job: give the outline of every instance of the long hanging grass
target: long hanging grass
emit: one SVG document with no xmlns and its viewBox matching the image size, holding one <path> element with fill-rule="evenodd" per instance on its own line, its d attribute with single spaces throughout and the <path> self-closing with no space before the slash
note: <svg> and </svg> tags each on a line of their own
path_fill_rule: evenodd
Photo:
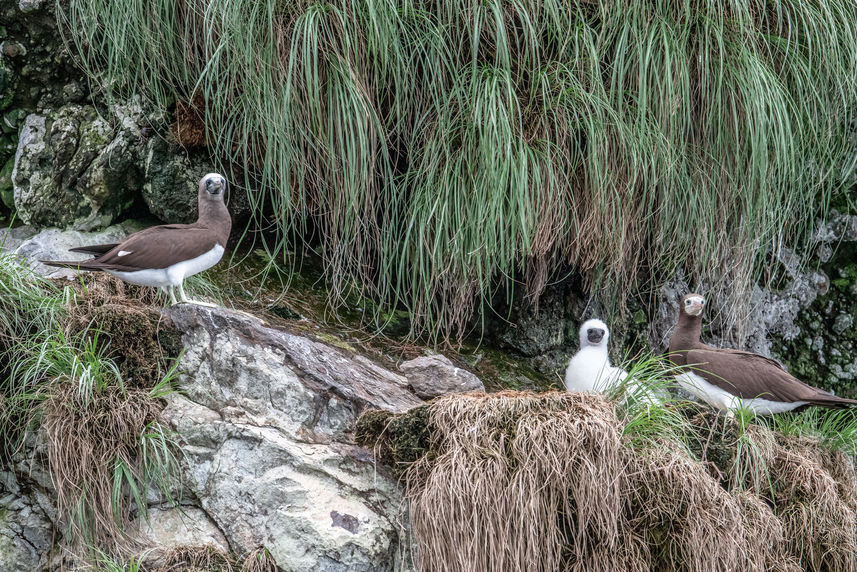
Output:
<svg viewBox="0 0 857 572">
<path fill-rule="evenodd" d="M 514 286 L 521 278 L 528 294 L 536 298 L 550 278 L 571 267 L 604 292 L 605 302 L 620 301 L 634 288 L 668 278 L 682 268 L 693 282 L 721 292 L 724 327 L 732 327 L 764 263 L 782 247 L 803 245 L 850 169 L 847 133 L 857 107 L 857 5 L 849 0 L 694 1 L 534 0 L 367 1 L 187 0 L 144 1 L 70 0 L 64 9 L 66 34 L 89 74 L 111 93 L 141 92 L 162 109 L 178 101 L 194 104 L 205 123 L 211 148 L 224 165 L 239 165 L 257 217 L 272 216 L 279 234 L 270 254 L 285 253 L 296 240 L 319 244 L 334 291 L 342 298 L 353 291 L 410 309 L 416 334 L 461 335 L 501 285 Z"/>
</svg>

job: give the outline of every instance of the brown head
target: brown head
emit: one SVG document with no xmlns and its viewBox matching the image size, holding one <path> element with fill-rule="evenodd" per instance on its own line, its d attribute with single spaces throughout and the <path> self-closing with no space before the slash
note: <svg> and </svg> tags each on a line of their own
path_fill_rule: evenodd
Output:
<svg viewBox="0 0 857 572">
<path fill-rule="evenodd" d="M 225 178 L 217 173 L 208 173 L 200 180 L 198 197 L 199 215 L 198 224 L 210 227 L 215 227 L 221 230 L 222 240 L 220 241 L 224 246 L 231 230 L 231 219 L 224 202 L 224 197 L 227 186 Z"/>
</svg>

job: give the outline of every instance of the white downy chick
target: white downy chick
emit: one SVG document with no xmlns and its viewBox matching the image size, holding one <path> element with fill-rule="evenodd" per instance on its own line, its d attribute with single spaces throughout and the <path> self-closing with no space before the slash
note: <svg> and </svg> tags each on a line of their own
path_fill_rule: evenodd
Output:
<svg viewBox="0 0 857 572">
<path fill-rule="evenodd" d="M 609 331 L 605 323 L 597 319 L 591 319 L 586 321 L 581 325 L 579 333 L 580 339 L 580 349 L 570 360 L 565 375 L 565 386 L 568 391 L 579 392 L 603 392 L 623 381 L 627 377 L 627 373 L 620 368 L 611 366 L 607 351 Z"/>
</svg>

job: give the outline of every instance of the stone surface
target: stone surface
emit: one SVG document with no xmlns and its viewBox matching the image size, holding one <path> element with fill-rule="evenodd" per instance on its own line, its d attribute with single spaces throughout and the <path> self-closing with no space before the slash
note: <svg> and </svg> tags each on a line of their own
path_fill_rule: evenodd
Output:
<svg viewBox="0 0 857 572">
<path fill-rule="evenodd" d="M 197 197 L 199 180 L 206 174 L 217 171 L 205 151 L 189 151 L 170 145 L 160 137 L 151 137 L 147 143 L 143 165 L 145 173 L 145 182 L 142 188 L 142 195 L 151 213 L 167 223 L 189 223 L 195 221 L 198 215 Z M 233 185 L 228 185 L 230 192 Z"/>
<path fill-rule="evenodd" d="M 203 510 L 192 506 L 185 506 L 180 508 L 167 508 L 151 507 L 148 511 L 148 520 L 139 522 L 135 537 L 145 546 L 151 547 L 151 551 L 146 553 L 146 561 L 149 566 L 156 567 L 162 565 L 164 553 L 179 546 L 210 546 L 225 553 L 229 552 L 228 542 L 223 534 L 211 520 Z"/>
<path fill-rule="evenodd" d="M 448 393 L 474 391 L 485 391 L 485 387 L 481 380 L 472 373 L 464 369 L 457 367 L 446 357 L 442 355 L 431 355 L 416 358 L 402 363 L 399 368 L 404 374 L 415 394 L 424 399 L 431 399 Z"/>
<path fill-rule="evenodd" d="M 368 407 L 402 412 L 422 402 L 407 390 L 407 380 L 365 359 L 303 337 L 265 327 L 259 320 L 232 312 L 180 304 L 164 311 L 182 333 L 187 350 L 183 357 L 182 396 L 174 396 L 163 415 L 183 437 L 190 486 L 204 510 L 240 556 L 265 545 L 284 570 L 392 570 L 400 568 L 398 515 L 402 507 L 402 493 L 393 479 L 376 472 L 370 453 L 354 444 L 351 434 L 357 415 Z"/>
<path fill-rule="evenodd" d="M 38 274 L 50 278 L 75 278 L 77 271 L 65 268 L 55 268 L 41 264 L 39 260 L 61 260 L 72 261 L 88 259 L 90 255 L 69 252 L 70 248 L 89 245 L 118 242 L 130 233 L 138 231 L 146 226 L 136 221 L 129 220 L 120 224 L 114 225 L 98 232 L 81 232 L 73 230 L 46 229 L 38 232 L 30 226 L 17 227 L 10 230 L 0 229 L 0 243 L 3 249 L 14 252 L 29 264 Z"/>
<path fill-rule="evenodd" d="M 91 230 L 107 226 L 128 208 L 142 185 L 142 174 L 137 166 L 140 131 L 138 124 L 143 121 L 142 109 L 133 103 L 126 107 L 114 107 L 110 119 L 101 116 L 90 106 L 68 105 L 54 111 L 27 116 L 19 138 L 12 178 L 16 211 L 23 222 L 41 228 L 53 226 L 78 230 Z"/>
<path fill-rule="evenodd" d="M 48 554 L 52 546 L 53 527 L 51 522 L 33 498 L 23 490 L 14 473 L 3 471 L 0 475 L 0 566 L 4 570 L 33 570 L 42 569 L 48 561 Z"/>
</svg>

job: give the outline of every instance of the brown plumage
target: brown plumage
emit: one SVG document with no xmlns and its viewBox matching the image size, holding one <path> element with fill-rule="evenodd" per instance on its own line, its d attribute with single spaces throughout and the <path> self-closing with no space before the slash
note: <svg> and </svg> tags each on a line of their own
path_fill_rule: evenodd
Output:
<svg viewBox="0 0 857 572">
<path fill-rule="evenodd" d="M 132 234 L 119 243 L 96 245 L 75 248 L 70 251 L 94 255 L 92 259 L 81 261 L 41 261 L 46 265 L 94 271 L 105 271 L 130 283 L 160 287 L 169 293 L 171 300 L 175 304 L 173 288 L 177 286 L 182 301 L 187 301 L 183 288 L 184 278 L 207 269 L 217 263 L 222 256 L 231 228 L 231 219 L 223 198 L 226 187 L 225 178 L 215 173 L 207 174 L 200 182 L 198 198 L 199 210 L 198 220 L 191 224 L 171 224 L 153 227 Z"/>
<path fill-rule="evenodd" d="M 706 303 L 699 294 L 688 294 L 682 298 L 678 323 L 669 343 L 669 358 L 684 371 L 684 375 L 677 376 L 680 385 L 710 404 L 721 409 L 731 409 L 738 405 L 735 396 L 744 401 L 745 406 L 759 413 L 775 413 L 812 405 L 834 408 L 840 408 L 857 405 L 857 400 L 838 397 L 824 390 L 807 385 L 787 372 L 774 360 L 748 352 L 730 349 L 718 349 L 700 342 L 702 309 Z"/>
</svg>

